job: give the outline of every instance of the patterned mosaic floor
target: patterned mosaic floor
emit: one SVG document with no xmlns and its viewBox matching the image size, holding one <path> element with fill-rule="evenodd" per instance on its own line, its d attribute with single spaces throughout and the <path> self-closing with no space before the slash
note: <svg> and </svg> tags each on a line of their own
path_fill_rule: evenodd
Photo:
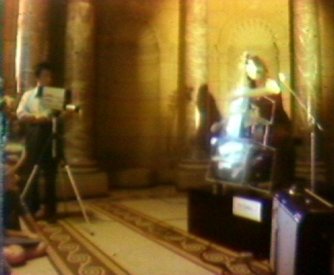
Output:
<svg viewBox="0 0 334 275">
<path fill-rule="evenodd" d="M 106 255 L 82 234 L 72 227 L 67 221 L 67 218 L 59 221 L 55 224 L 50 224 L 44 221 L 40 221 L 34 224 L 34 231 L 37 231 L 48 244 L 49 246 L 47 251 L 49 259 L 50 259 L 58 274 L 75 275 L 79 274 L 82 275 L 90 274 L 99 275 L 121 275 L 129 274 L 126 270 Z M 74 215 L 78 216 L 79 212 Z M 21 273 L 24 274 L 24 269 Z"/>
<path fill-rule="evenodd" d="M 45 222 L 39 222 L 34 225 L 49 245 L 48 256 L 56 270 L 50 274 L 110 275 L 114 274 L 157 275 L 207 275 L 211 274 L 238 275 L 271 275 L 267 262 L 259 262 L 253 261 L 243 262 L 238 254 L 232 251 L 208 242 L 187 233 L 187 200 L 185 194 L 180 194 L 172 188 L 156 188 L 152 190 L 123 191 L 115 192 L 107 199 L 101 199 L 86 201 L 86 206 L 91 218 L 92 223 L 89 225 L 85 223 L 76 203 L 70 203 L 64 208 L 60 208 L 69 215 L 52 225 Z M 40 269 L 26 273 L 27 269 L 21 268 L 19 274 L 47 274 Z M 39 266 L 43 267 L 42 263 L 48 265 L 47 261 L 42 259 Z"/>
<path fill-rule="evenodd" d="M 155 241 L 178 254 L 216 274 L 234 274 L 238 275 L 247 274 L 271 274 L 266 264 L 255 262 L 242 263 L 240 256 L 232 251 L 208 242 L 204 240 L 191 235 L 184 231 L 172 226 L 167 223 L 148 216 L 143 213 L 120 204 L 112 202 L 108 199 L 103 201 L 97 201 L 88 205 L 96 211 L 100 211 L 107 215 L 150 239 Z"/>
<path fill-rule="evenodd" d="M 49 254 L 54 255 L 52 259 L 61 274 L 80 274 L 84 275 L 87 274 L 101 275 L 106 274 L 110 275 L 119 274 L 129 274 L 125 269 L 112 260 L 100 250 L 91 242 L 81 234 L 66 221 L 61 221 L 55 225 L 51 225 L 42 221 L 38 224 L 43 234 L 48 240 L 52 249 L 55 251 Z"/>
</svg>

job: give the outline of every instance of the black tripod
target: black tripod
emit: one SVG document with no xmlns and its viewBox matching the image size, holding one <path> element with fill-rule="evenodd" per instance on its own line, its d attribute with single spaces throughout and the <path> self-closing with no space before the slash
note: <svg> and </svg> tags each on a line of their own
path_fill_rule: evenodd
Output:
<svg viewBox="0 0 334 275">
<path fill-rule="evenodd" d="M 37 163 L 35 163 L 24 188 L 20 196 L 23 205 L 25 205 L 25 199 L 30 188 L 36 176 L 40 169 L 40 164 L 42 159 L 51 141 L 52 149 L 52 158 L 55 159 L 59 157 L 59 164 L 57 165 L 63 166 L 65 170 L 69 180 L 74 192 L 84 218 L 85 222 L 90 225 L 90 220 L 87 214 L 86 209 L 83 202 L 76 183 L 73 176 L 71 169 L 68 163 L 66 162 L 63 151 L 63 148 L 61 148 L 61 152 L 59 155 L 57 148 L 58 148 L 57 144 L 59 136 L 58 135 L 58 121 L 59 115 L 52 115 L 52 132 L 50 136 L 44 145 L 43 149 L 38 159 Z"/>
</svg>

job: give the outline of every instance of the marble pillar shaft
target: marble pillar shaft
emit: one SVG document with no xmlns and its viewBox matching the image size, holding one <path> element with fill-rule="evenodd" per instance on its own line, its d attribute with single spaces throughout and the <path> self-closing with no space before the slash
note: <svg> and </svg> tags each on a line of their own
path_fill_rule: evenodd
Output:
<svg viewBox="0 0 334 275">
<path fill-rule="evenodd" d="M 18 16 L 19 0 L 12 0 L 10 1 L 6 1 L 5 5 L 4 16 L 4 20 L 3 51 L 3 78 L 5 79 L 4 86 L 5 93 L 8 95 L 15 96 L 17 89 L 16 85 L 15 72 L 15 63 L 16 47 Z"/>
<path fill-rule="evenodd" d="M 2 0 L 0 3 L 0 37 L 2 38 L 0 42 L 0 53 L 3 54 L 4 42 L 4 21 L 5 17 L 4 12 L 4 3 Z M 4 66 L 3 61 L 3 57 L 0 61 L 0 77 L 3 78 L 3 68 Z M 2 87 L 1 88 L 2 90 Z"/>
<path fill-rule="evenodd" d="M 202 0 L 186 0 L 185 3 L 185 50 L 184 54 L 185 62 L 185 81 L 187 86 L 195 86 L 197 87 L 202 84 L 206 83 L 207 79 L 207 10 L 207 2 Z"/>
<path fill-rule="evenodd" d="M 95 56 L 94 52 L 95 36 L 95 15 L 93 1 L 83 0 L 68 0 L 66 36 L 66 51 L 65 68 L 66 74 L 65 79 L 67 87 L 69 87 L 73 93 L 73 100 L 75 104 L 79 104 L 82 112 L 78 115 L 73 115 L 67 124 L 66 131 L 66 157 L 70 164 L 82 166 L 93 165 L 92 157 L 93 145 L 92 140 L 94 136 L 93 127 L 93 109 L 94 69 L 94 62 Z"/>
<path fill-rule="evenodd" d="M 298 177 L 308 179 L 310 183 L 312 191 L 317 191 L 318 183 L 326 179 L 325 172 L 318 168 L 324 166 L 321 160 L 323 153 L 321 149 L 321 138 L 320 131 L 315 127 L 314 122 L 310 115 L 314 116 L 316 120 L 319 120 L 321 97 L 320 38 L 318 8 L 318 0 L 294 0 L 291 2 L 293 23 L 292 24 L 293 28 L 294 64 L 294 79 L 295 89 L 298 95 L 307 108 L 307 115 L 295 100 L 294 104 L 294 133 L 304 138 L 305 143 L 296 150 L 296 166 L 295 170 Z M 304 175 L 298 175 L 298 171 L 302 171 L 305 166 L 311 169 Z M 314 133 L 311 137 L 310 133 Z"/>
<path fill-rule="evenodd" d="M 49 41 L 48 36 L 50 12 L 50 0 L 19 0 L 19 9 L 17 29 L 16 58 L 16 76 L 18 89 L 16 90 L 19 92 L 23 92 L 35 85 L 34 76 L 34 68 L 36 64 L 47 60 L 49 52 Z"/>
<path fill-rule="evenodd" d="M 318 17 L 317 0 L 292 0 L 293 30 L 294 60 L 294 78 L 296 91 L 301 99 L 306 105 L 309 114 L 313 114 L 317 119 L 321 95 L 320 68 L 320 37 L 318 21 Z M 310 122 L 307 114 L 298 105 L 295 101 L 295 130 L 298 132 L 304 132 L 305 130 L 310 128 Z"/>
<path fill-rule="evenodd" d="M 182 14 L 183 18 L 182 22 L 184 30 L 183 52 L 181 54 L 181 61 L 183 64 L 182 80 L 183 106 L 183 123 L 181 123 L 183 132 L 183 146 L 187 154 L 193 153 L 199 149 L 196 141 L 198 137 L 198 131 L 200 127 L 200 122 L 203 121 L 200 117 L 201 114 L 198 109 L 197 103 L 198 95 L 198 91 L 201 85 L 207 84 L 208 73 L 207 56 L 207 0 L 186 0 L 183 4 Z"/>
</svg>

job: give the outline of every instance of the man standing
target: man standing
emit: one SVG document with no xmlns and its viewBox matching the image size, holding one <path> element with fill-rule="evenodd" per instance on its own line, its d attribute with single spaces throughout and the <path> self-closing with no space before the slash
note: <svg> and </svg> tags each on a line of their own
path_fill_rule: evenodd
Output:
<svg viewBox="0 0 334 275">
<path fill-rule="evenodd" d="M 52 111 L 46 107 L 43 103 L 41 92 L 43 87 L 52 85 L 53 79 L 53 72 L 49 64 L 45 63 L 41 63 L 36 66 L 35 75 L 37 83 L 36 87 L 25 92 L 22 97 L 17 109 L 17 116 L 20 121 L 26 124 L 27 128 L 26 141 L 27 165 L 27 172 L 31 172 L 35 164 L 39 164 L 39 171 L 42 172 L 44 179 L 44 198 L 42 202 L 40 198 L 38 182 L 39 175 L 36 176 L 30 188 L 28 199 L 28 204 L 30 211 L 34 214 L 36 218 L 43 218 L 54 221 L 56 213 L 56 179 L 58 163 L 58 158 L 52 155 Z"/>
</svg>

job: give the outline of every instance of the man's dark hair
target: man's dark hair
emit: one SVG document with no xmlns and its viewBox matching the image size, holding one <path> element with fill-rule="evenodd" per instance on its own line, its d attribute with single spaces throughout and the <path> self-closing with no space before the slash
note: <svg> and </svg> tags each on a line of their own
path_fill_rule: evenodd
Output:
<svg viewBox="0 0 334 275">
<path fill-rule="evenodd" d="M 44 70 L 51 72 L 53 72 L 53 68 L 52 67 L 49 63 L 45 62 L 44 62 L 37 64 L 35 68 L 34 74 L 36 75 L 34 76 L 38 78 Z"/>
</svg>

